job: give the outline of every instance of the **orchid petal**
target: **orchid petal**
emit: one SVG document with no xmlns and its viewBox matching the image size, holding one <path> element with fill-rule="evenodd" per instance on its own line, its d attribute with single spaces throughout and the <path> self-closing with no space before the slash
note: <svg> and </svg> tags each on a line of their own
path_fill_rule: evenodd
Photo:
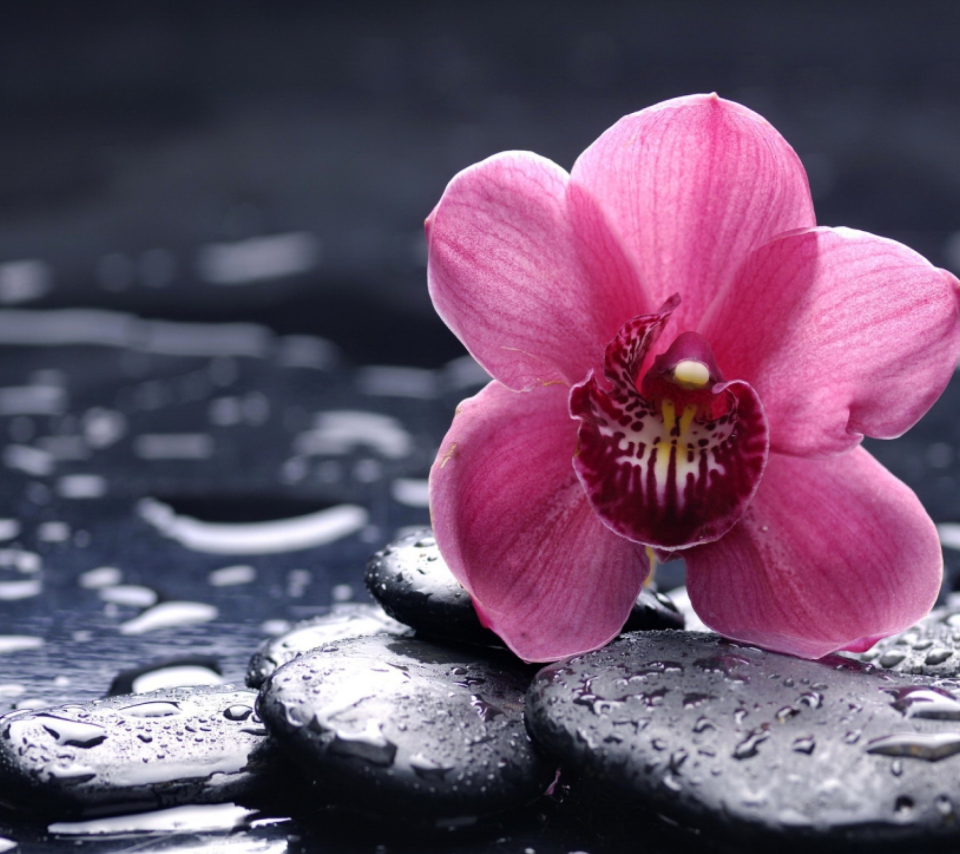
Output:
<svg viewBox="0 0 960 854">
<path fill-rule="evenodd" d="M 801 455 L 838 453 L 858 444 L 864 434 L 879 438 L 897 437 L 914 424 L 940 395 L 952 375 L 960 350 L 956 279 L 899 243 L 853 230 L 821 228 L 783 236 L 753 252 L 727 292 L 717 299 L 698 330 L 710 340 L 722 370 L 751 382 L 762 398 L 770 424 L 772 450 Z"/>
<path fill-rule="evenodd" d="M 700 94 L 671 100 L 621 119 L 582 154 L 571 172 L 571 182 L 584 187 L 604 205 L 614 227 L 638 263 L 640 276 L 655 306 L 677 291 L 684 299 L 677 313 L 678 331 L 693 329 L 718 290 L 731 279 L 747 254 L 781 232 L 816 224 L 806 174 L 795 152 L 766 120 L 741 105 Z"/>
<path fill-rule="evenodd" d="M 926 614 L 938 595 L 942 571 L 942 556 L 936 529 L 913 492 L 859 447 L 844 454 L 824 459 L 806 459 L 771 453 L 759 490 L 739 524 L 720 541 L 686 551 L 688 589 L 695 612 L 708 626 L 731 639 L 807 658 L 817 658 L 842 648 L 862 649 L 867 642 L 905 629 Z"/>
<path fill-rule="evenodd" d="M 520 657 L 528 661 L 548 661 L 598 648 L 614 637 L 625 621 L 649 570 L 643 547 L 620 538 L 605 528 L 590 508 L 570 463 L 576 446 L 576 425 L 567 413 L 567 390 L 561 386 L 542 387 L 526 393 L 514 393 L 495 381 L 461 405 L 441 448 L 430 477 L 432 523 L 440 550 L 454 575 L 471 594 L 481 619 Z"/>
<path fill-rule="evenodd" d="M 578 383 L 601 356 L 603 347 L 626 318 L 643 310 L 648 304 L 633 267 L 592 196 L 570 186 L 567 173 L 547 159 L 525 152 L 510 152 L 490 158 L 461 172 L 451 182 L 427 222 L 429 288 L 437 312 L 487 371 L 508 387 L 519 390 L 554 381 Z"/>
</svg>

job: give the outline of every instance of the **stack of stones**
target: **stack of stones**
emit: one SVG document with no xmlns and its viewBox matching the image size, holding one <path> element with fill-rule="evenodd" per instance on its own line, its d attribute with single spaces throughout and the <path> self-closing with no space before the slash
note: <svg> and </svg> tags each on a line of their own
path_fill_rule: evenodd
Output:
<svg viewBox="0 0 960 854">
<path fill-rule="evenodd" d="M 0 802 L 18 810 L 74 816 L 233 800 L 267 805 L 295 786 L 311 805 L 324 804 L 428 828 L 482 827 L 489 818 L 545 802 L 589 803 L 595 815 L 616 815 L 619 824 L 668 822 L 718 838 L 888 845 L 949 840 L 960 835 L 960 673 L 956 664 L 960 617 L 950 606 L 863 656 L 806 661 L 728 642 L 710 633 L 683 631 L 683 617 L 665 595 L 645 588 L 622 635 L 606 648 L 541 668 L 518 661 L 478 620 L 467 595 L 450 573 L 426 529 L 403 537 L 373 557 L 366 581 L 378 604 L 342 606 L 263 644 L 250 661 L 246 687 L 182 688 L 9 714 L 0 719 Z"/>
</svg>

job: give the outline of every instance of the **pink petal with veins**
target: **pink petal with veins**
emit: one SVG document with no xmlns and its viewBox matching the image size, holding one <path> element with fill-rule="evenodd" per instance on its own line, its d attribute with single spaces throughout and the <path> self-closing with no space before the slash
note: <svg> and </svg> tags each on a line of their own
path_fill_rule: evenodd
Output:
<svg viewBox="0 0 960 854">
<path fill-rule="evenodd" d="M 688 589 L 694 610 L 707 625 L 731 639 L 806 658 L 818 658 L 841 648 L 862 648 L 880 638 L 907 628 L 927 613 L 938 595 L 942 573 L 942 554 L 936 530 L 914 493 L 859 447 L 827 459 L 804 459 L 772 453 L 757 494 L 738 525 L 719 541 L 686 551 Z"/>
<path fill-rule="evenodd" d="M 482 618 L 518 656 L 528 661 L 548 661 L 598 648 L 614 637 L 623 625 L 649 571 L 643 547 L 615 535 L 602 524 L 588 504 L 570 461 L 576 446 L 576 426 L 567 413 L 567 389 L 561 386 L 542 387 L 527 393 L 514 393 L 495 382 L 461 405 L 441 448 L 430 475 L 432 522 L 440 550 L 453 573 L 470 593 Z"/>
<path fill-rule="evenodd" d="M 914 424 L 940 395 L 952 375 L 960 350 L 956 279 L 899 243 L 853 230 L 820 228 L 775 239 L 752 254 L 730 287 L 716 301 L 698 329 L 712 344 L 722 369 L 751 383 L 761 396 L 770 424 L 772 450 L 801 455 L 838 453 L 858 444 L 864 434 L 880 439 L 898 436 Z"/>
<path fill-rule="evenodd" d="M 700 317 L 720 289 L 730 281 L 747 254 L 782 232 L 816 224 L 806 174 L 794 151 L 766 120 L 742 106 L 712 96 L 698 95 L 671 100 L 621 119 L 586 150 L 574 165 L 570 180 L 592 194 L 607 211 L 611 223 L 638 265 L 639 275 L 655 307 L 677 292 L 684 298 L 675 318 L 678 331 L 695 330 Z"/>
<path fill-rule="evenodd" d="M 547 159 L 526 152 L 509 152 L 490 158 L 461 172 L 451 182 L 427 222 L 429 288 L 436 310 L 485 369 L 506 386 L 519 390 L 554 381 L 579 382 L 601 357 L 603 346 L 616 332 L 624 318 L 645 310 L 648 304 L 634 269 L 593 197 L 569 186 L 567 173 Z"/>
</svg>

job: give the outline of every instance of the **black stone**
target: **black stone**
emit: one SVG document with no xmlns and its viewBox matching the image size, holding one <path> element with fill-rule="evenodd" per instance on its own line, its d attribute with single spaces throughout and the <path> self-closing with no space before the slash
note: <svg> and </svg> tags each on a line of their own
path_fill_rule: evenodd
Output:
<svg viewBox="0 0 960 854">
<path fill-rule="evenodd" d="M 445 647 L 417 639 L 400 639 L 381 636 L 344 640 L 303 655 L 279 669 L 265 684 L 258 707 L 268 728 L 327 796 L 361 811 L 396 815 L 412 821 L 447 827 L 468 825 L 483 816 L 526 804 L 539 796 L 551 782 L 556 769 L 535 750 L 523 725 L 523 695 L 533 671 L 505 654 L 479 658 L 474 650 Z"/>
<path fill-rule="evenodd" d="M 368 564 L 365 580 L 368 588 L 389 615 L 413 628 L 421 635 L 468 643 L 502 646 L 500 639 L 481 624 L 469 595 L 452 574 L 441 556 L 432 532 L 427 528 L 400 538 L 375 554 Z"/>
<path fill-rule="evenodd" d="M 252 797 L 265 788 L 265 775 L 272 766 L 279 772 L 278 757 L 254 708 L 256 693 L 231 686 L 172 689 L 37 710 L 11 712 L 0 718 L 0 803 L 19 809 L 64 815 L 99 815 L 189 804 L 217 803 Z"/>
<path fill-rule="evenodd" d="M 391 618 L 379 606 L 364 604 L 335 605 L 329 614 L 303 621 L 294 625 L 288 632 L 264 642 L 251 658 L 246 675 L 246 682 L 249 687 L 259 688 L 278 667 L 305 653 L 334 641 L 377 634 L 383 634 L 399 637 L 412 634 L 412 630 Z"/>
<path fill-rule="evenodd" d="M 683 632 L 649 632 L 623 636 L 604 649 L 549 666 L 538 673 L 527 696 L 527 724 L 538 743 L 599 788 L 617 792 L 636 809 L 650 809 L 686 826 L 725 833 L 740 840 L 750 836 L 802 843 L 913 843 L 960 839 L 960 680 L 908 678 L 835 656 L 816 663 L 741 646 L 708 635 Z"/>
<path fill-rule="evenodd" d="M 960 608 L 955 604 L 949 604 L 945 607 L 937 608 L 921 621 L 903 632 L 881 640 L 870 650 L 857 656 L 859 660 L 871 663 L 882 668 L 906 674 L 917 674 L 935 677 L 960 677 Z"/>
</svg>

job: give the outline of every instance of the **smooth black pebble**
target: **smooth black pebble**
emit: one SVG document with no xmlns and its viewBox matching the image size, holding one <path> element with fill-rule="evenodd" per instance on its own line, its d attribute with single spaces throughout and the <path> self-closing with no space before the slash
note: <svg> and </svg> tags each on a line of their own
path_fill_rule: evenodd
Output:
<svg viewBox="0 0 960 854">
<path fill-rule="evenodd" d="M 365 579 L 368 589 L 390 616 L 414 629 L 423 636 L 440 638 L 458 642 L 502 646 L 500 639 L 481 624 L 468 593 L 458 582 L 441 556 L 432 532 L 425 529 L 402 537 L 375 554 L 368 564 Z"/>
<path fill-rule="evenodd" d="M 251 797 L 264 787 L 265 775 L 272 767 L 281 772 L 276 753 L 255 710 L 255 692 L 230 686 L 171 689 L 36 710 L 15 711 L 0 717 L 0 802 L 18 809 L 63 815 L 99 815 L 187 804 L 219 803 Z"/>
<path fill-rule="evenodd" d="M 555 776 L 555 766 L 535 750 L 523 725 L 523 697 L 533 671 L 506 654 L 481 657 L 471 648 L 449 648 L 421 640 L 375 636 L 338 642 L 302 656 L 281 667 L 264 686 L 258 708 L 269 729 L 329 799 L 364 812 L 398 816 L 417 823 L 449 828 L 470 825 L 483 816 L 525 805 L 543 793 Z"/>
<path fill-rule="evenodd" d="M 633 809 L 648 809 L 689 827 L 721 830 L 740 840 L 750 835 L 788 842 L 901 844 L 960 838 L 960 680 L 909 678 L 835 656 L 815 662 L 736 645 L 711 635 L 682 632 L 645 632 L 621 637 L 601 650 L 548 666 L 537 675 L 527 696 L 527 723 L 538 744 L 599 788 L 618 793 Z"/>
<path fill-rule="evenodd" d="M 251 658 L 246 673 L 246 684 L 252 688 L 259 688 L 278 667 L 305 653 L 334 641 L 355 637 L 383 634 L 399 637 L 411 635 L 412 629 L 392 619 L 380 606 L 361 603 L 337 605 L 327 614 L 297 623 L 287 632 L 264 642 Z"/>
</svg>

